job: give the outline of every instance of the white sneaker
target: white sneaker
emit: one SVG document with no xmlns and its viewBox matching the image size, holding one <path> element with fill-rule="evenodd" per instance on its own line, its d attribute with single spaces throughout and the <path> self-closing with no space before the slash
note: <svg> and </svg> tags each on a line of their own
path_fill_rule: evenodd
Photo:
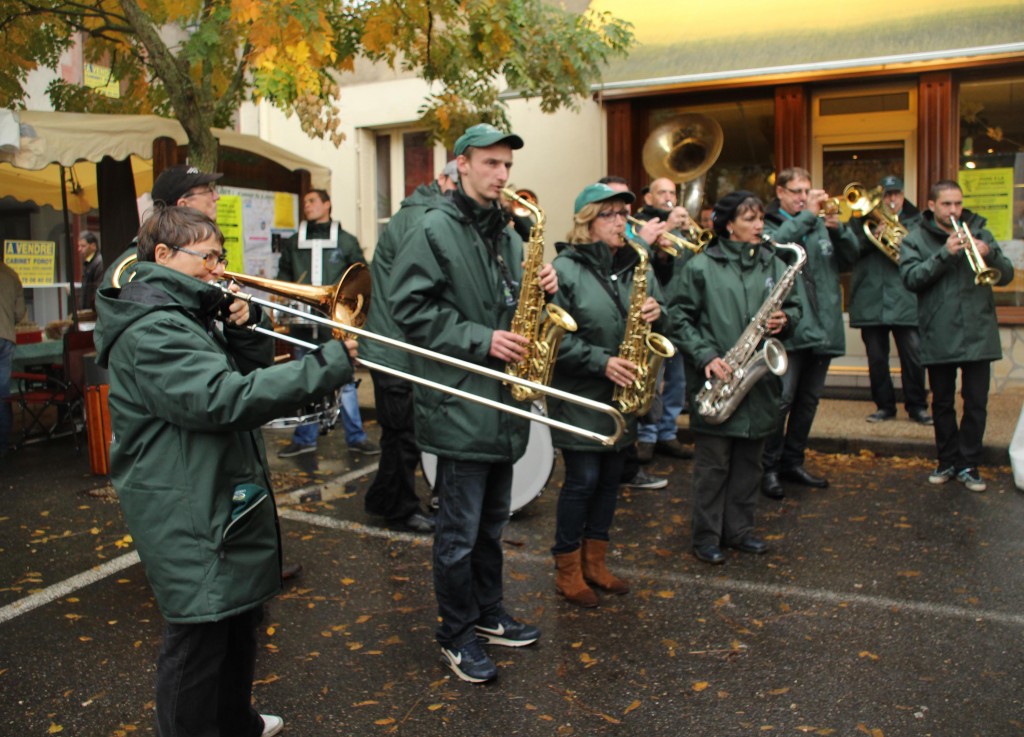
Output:
<svg viewBox="0 0 1024 737">
<path fill-rule="evenodd" d="M 281 732 L 285 723 L 282 718 L 276 715 L 260 714 L 264 724 L 262 735 L 262 737 L 271 737 Z"/>
</svg>

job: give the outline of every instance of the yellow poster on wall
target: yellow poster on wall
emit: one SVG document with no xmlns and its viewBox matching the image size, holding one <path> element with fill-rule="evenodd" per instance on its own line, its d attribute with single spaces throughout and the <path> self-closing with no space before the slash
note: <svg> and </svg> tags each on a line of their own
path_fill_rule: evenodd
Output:
<svg viewBox="0 0 1024 737">
<path fill-rule="evenodd" d="M 23 285 L 27 287 L 32 286 L 51 285 L 55 282 L 56 243 L 52 241 L 4 240 L 4 262 L 17 273 Z"/>
<path fill-rule="evenodd" d="M 274 211 L 274 228 L 279 229 L 295 229 L 299 226 L 295 221 L 295 195 L 285 192 L 275 192 Z"/>
<path fill-rule="evenodd" d="M 994 168 L 992 169 L 965 169 L 958 172 L 958 181 L 964 194 L 964 207 L 986 218 L 987 228 L 999 242 L 1004 243 L 1012 238 L 1012 228 L 1014 168 Z"/>
<path fill-rule="evenodd" d="M 243 271 L 242 210 L 242 197 L 237 195 L 221 194 L 217 202 L 217 223 L 224 235 L 225 239 L 224 250 L 228 258 L 228 268 Z"/>
</svg>

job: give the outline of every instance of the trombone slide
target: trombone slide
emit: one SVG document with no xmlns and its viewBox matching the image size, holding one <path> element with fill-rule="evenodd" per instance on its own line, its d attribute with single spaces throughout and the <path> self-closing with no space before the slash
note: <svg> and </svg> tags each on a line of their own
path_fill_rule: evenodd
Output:
<svg viewBox="0 0 1024 737">
<path fill-rule="evenodd" d="M 361 365 L 439 391 L 532 421 L 583 437 L 606 446 L 613 446 L 625 430 L 625 419 L 619 411 L 612 406 L 525 379 L 416 346 L 382 335 L 283 305 L 242 293 L 235 293 L 222 286 L 224 293 L 234 298 L 292 314 L 356 336 L 380 342 L 395 348 L 499 381 L 516 385 L 602 413 L 612 419 L 615 428 L 613 434 L 605 435 L 520 408 L 505 404 L 390 367 L 363 360 L 358 361 Z M 314 350 L 318 345 L 257 326 L 248 326 L 249 330 L 279 338 Z"/>
</svg>

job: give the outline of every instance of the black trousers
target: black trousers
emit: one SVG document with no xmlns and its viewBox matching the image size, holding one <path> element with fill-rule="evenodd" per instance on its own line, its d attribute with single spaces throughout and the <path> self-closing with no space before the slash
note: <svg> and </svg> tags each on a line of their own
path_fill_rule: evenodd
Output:
<svg viewBox="0 0 1024 737">
<path fill-rule="evenodd" d="M 991 373 L 991 361 L 970 362 L 932 365 L 927 367 L 933 398 L 932 409 L 939 468 L 955 467 L 957 471 L 978 466 L 982 458 L 983 440 L 987 419 L 987 402 Z M 957 374 L 959 368 L 961 376 L 961 395 L 963 399 L 963 415 L 958 425 L 956 414 L 955 399 Z"/>
<path fill-rule="evenodd" d="M 924 368 L 920 362 L 920 337 L 916 327 L 898 326 L 869 326 L 860 328 L 867 355 L 872 398 L 878 409 L 892 413 L 896 412 L 896 395 L 889 368 L 890 343 L 889 336 L 891 331 L 900 359 L 902 384 L 906 411 L 911 415 L 927 409 L 927 397 Z"/>
<path fill-rule="evenodd" d="M 789 351 L 789 368 L 782 378 L 782 394 L 780 402 L 778 425 L 775 431 L 765 442 L 763 465 L 765 471 L 777 471 L 803 465 L 807 443 L 821 396 L 823 392 L 831 360 L 830 356 L 815 355 L 809 350 Z"/>
<path fill-rule="evenodd" d="M 377 473 L 365 497 L 364 508 L 368 513 L 385 517 L 390 523 L 402 522 L 420 510 L 416 489 L 415 471 L 420 460 L 420 453 L 415 440 L 413 390 L 412 383 L 404 379 L 371 370 L 378 422 L 381 428 L 380 446 L 381 452 Z"/>
<path fill-rule="evenodd" d="M 189 624 L 167 623 L 157 667 L 156 702 L 157 734 L 161 737 L 260 737 L 264 722 L 251 704 L 252 688 L 257 648 L 257 629 L 264 615 L 261 606 L 216 622 Z"/>
<path fill-rule="evenodd" d="M 763 439 L 733 438 L 697 433 L 695 437 L 694 470 L 693 482 L 694 498 L 692 529 L 692 542 L 694 546 L 726 544 L 740 540 L 753 530 L 757 496 L 762 478 L 762 457 L 765 443 Z"/>
</svg>

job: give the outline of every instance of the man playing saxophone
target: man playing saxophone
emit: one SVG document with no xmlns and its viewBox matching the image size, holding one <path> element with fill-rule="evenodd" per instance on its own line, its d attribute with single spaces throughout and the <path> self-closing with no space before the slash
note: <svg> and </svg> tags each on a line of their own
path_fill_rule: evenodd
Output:
<svg viewBox="0 0 1024 737">
<path fill-rule="evenodd" d="M 933 397 L 934 430 L 937 449 L 937 466 L 928 478 L 931 484 L 943 484 L 956 477 L 969 491 L 982 492 L 987 488 L 979 472 L 987 414 L 987 404 L 992 362 L 1002 357 L 992 284 L 981 276 L 986 269 L 999 287 L 1012 282 L 1015 269 L 985 225 L 986 219 L 963 208 L 963 193 L 957 182 L 943 179 L 932 186 L 924 217 L 901 242 L 900 275 L 906 287 L 917 294 L 922 363 L 927 370 Z M 955 402 L 958 369 L 962 378 L 963 415 L 958 426 Z M 975 263 L 971 248 L 983 261 Z"/>
<path fill-rule="evenodd" d="M 559 290 L 552 300 L 577 318 L 578 330 L 564 336 L 555 369 L 553 386 L 562 390 L 602 402 L 610 402 L 616 389 L 631 387 L 640 367 L 621 356 L 620 345 L 634 337 L 626 334 L 628 325 L 650 325 L 661 317 L 660 292 L 643 259 L 624 240 L 629 205 L 635 196 L 600 183 L 587 186 L 575 200 L 574 223 L 567 242 L 556 244 L 559 254 L 553 262 L 558 274 Z M 607 447 L 557 430 L 552 433 L 553 444 L 562 450 L 566 473 L 557 504 L 555 539 L 552 549 L 556 565 L 556 590 L 571 603 L 588 608 L 599 603 L 591 585 L 614 594 L 629 592 L 629 583 L 611 573 L 606 567 L 606 556 L 626 451 L 635 439 L 636 413 L 627 415 L 627 429 L 614 447 Z M 549 401 L 550 417 L 599 431 L 608 430 L 588 411 L 553 399 Z"/>
<path fill-rule="evenodd" d="M 715 240 L 683 268 L 681 277 L 668 296 L 668 307 L 673 328 L 672 337 L 684 356 L 691 409 L 696 409 L 698 392 L 707 379 L 731 380 L 734 368 L 723 359 L 747 328 L 786 271 L 786 264 L 776 256 L 773 247 L 762 242 L 765 207 L 751 191 L 736 191 L 722 198 L 714 207 Z M 722 424 L 711 424 L 696 411 L 689 413 L 695 438 L 692 537 L 693 555 L 711 565 L 724 563 L 723 545 L 751 554 L 764 554 L 768 547 L 753 531 L 757 493 L 762 481 L 762 455 L 766 439 L 776 426 L 782 384 L 775 375 L 767 375 L 750 388 L 742 402 Z M 771 310 L 766 319 L 765 333 L 784 338 L 800 318 L 802 309 L 794 290 L 782 299 L 782 309 Z"/>
<path fill-rule="evenodd" d="M 450 198 L 431 205 L 409 234 L 409 242 L 397 254 L 392 269 L 388 303 L 399 328 L 412 344 L 502 371 L 507 363 L 524 359 L 529 340 L 510 331 L 522 279 L 538 279 L 548 295 L 557 291 L 557 275 L 549 263 L 536 274 L 522 274 L 523 246 L 499 202 L 512 165 L 513 151 L 524 146 L 521 137 L 482 123 L 467 129 L 454 146 L 460 182 Z M 436 637 L 447 665 L 463 680 L 478 683 L 495 679 L 498 670 L 480 642 L 517 647 L 534 643 L 541 634 L 536 627 L 516 621 L 507 612 L 503 603 L 501 534 L 509 519 L 513 463 L 526 451 L 528 420 L 418 385 L 415 391 L 415 424 L 418 447 L 438 456 L 435 490 L 440 502 L 435 521 L 433 572 L 440 617 Z M 494 381 L 438 362 L 416 360 L 417 375 L 505 404 L 516 404 L 507 388 Z"/>
</svg>

